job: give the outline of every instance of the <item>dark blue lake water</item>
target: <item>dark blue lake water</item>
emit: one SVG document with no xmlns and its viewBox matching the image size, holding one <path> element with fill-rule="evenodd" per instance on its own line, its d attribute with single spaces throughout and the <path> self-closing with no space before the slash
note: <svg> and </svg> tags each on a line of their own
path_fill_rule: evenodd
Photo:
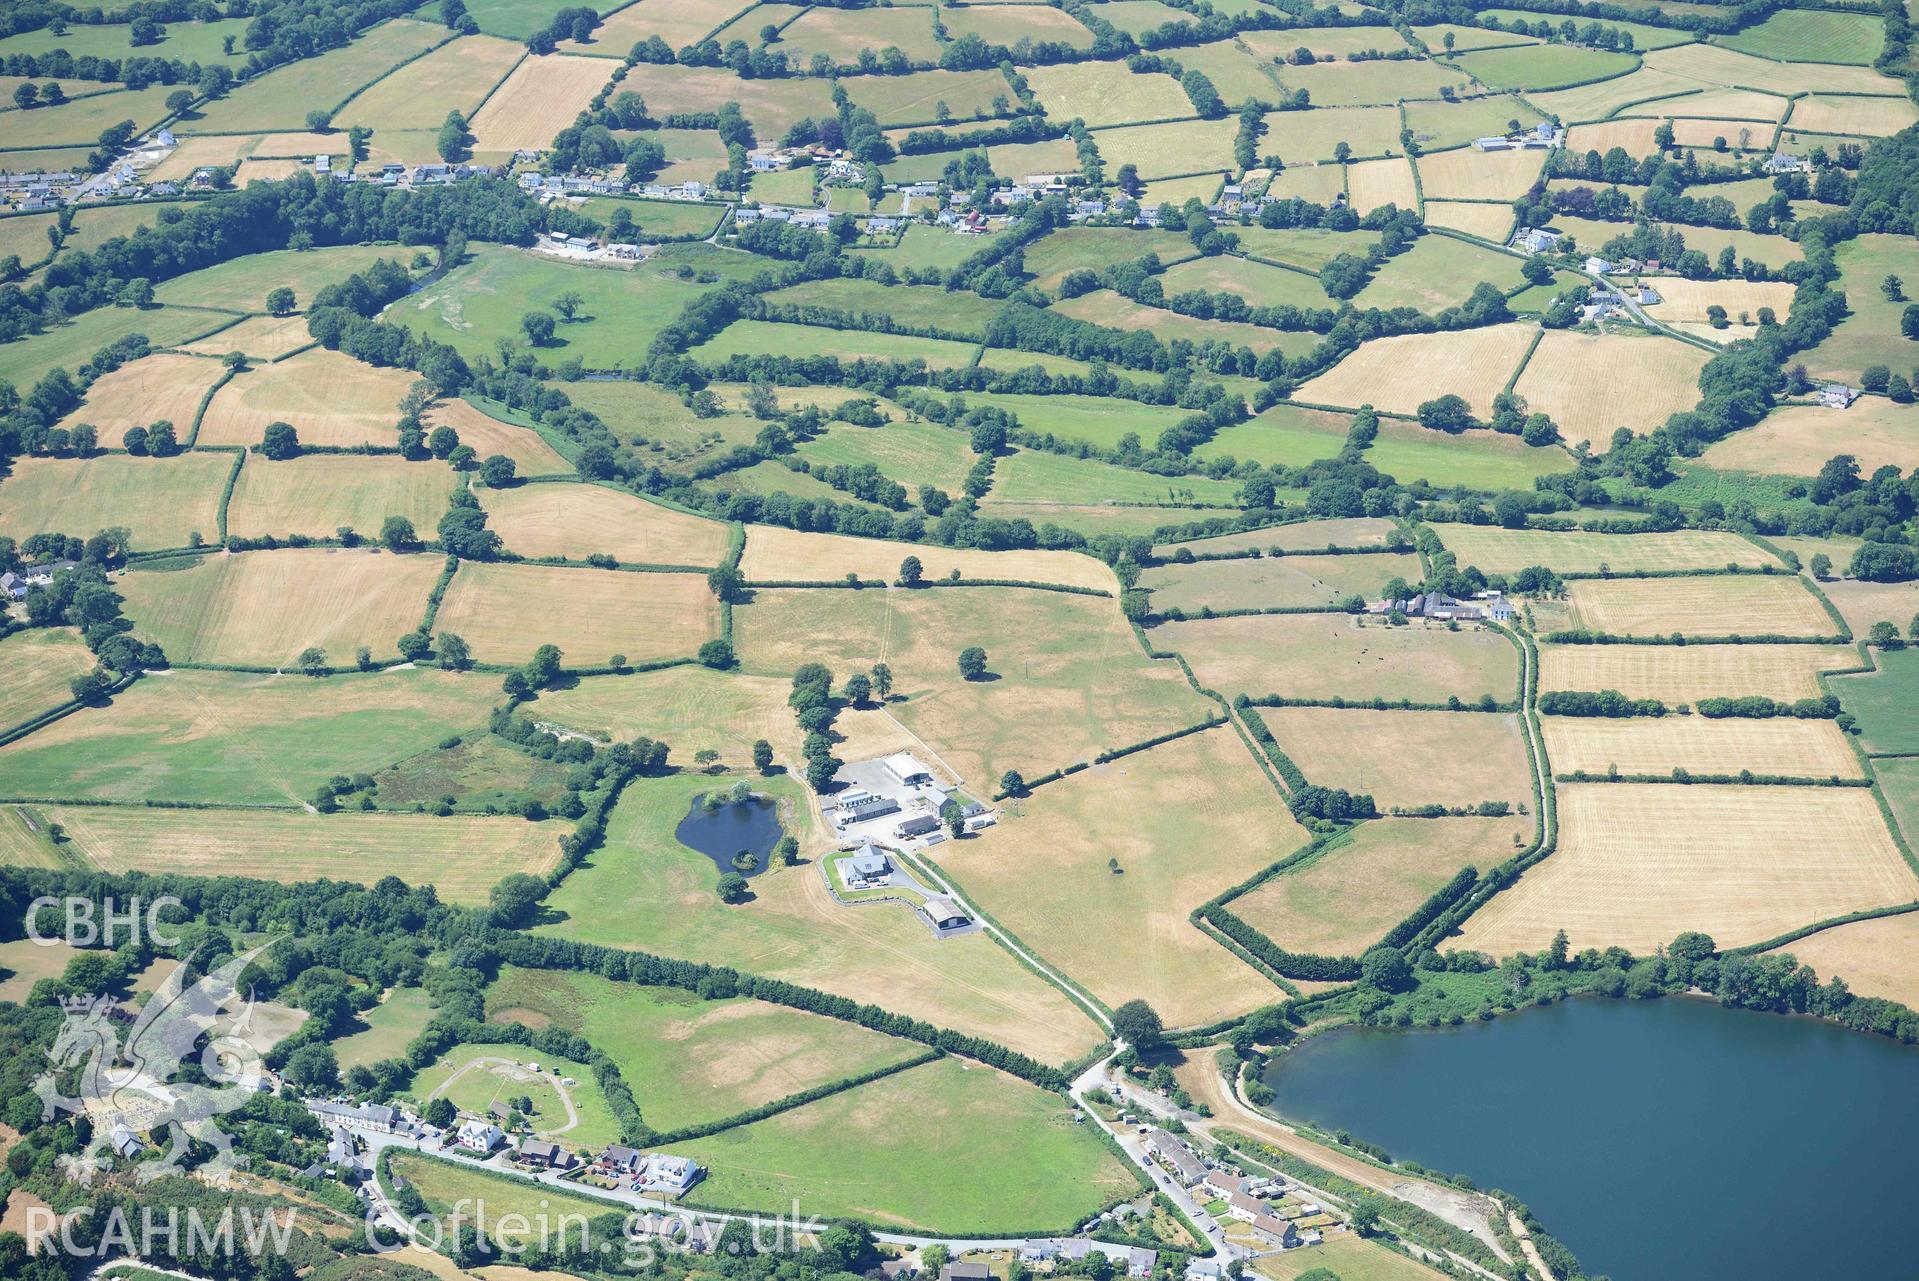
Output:
<svg viewBox="0 0 1919 1281">
<path fill-rule="evenodd" d="M 717 809 L 708 809 L 702 798 L 696 796 L 688 813 L 676 827 L 675 836 L 683 844 L 709 857 L 722 873 L 738 871 L 749 878 L 766 870 L 771 852 L 784 833 L 777 816 L 777 805 L 769 799 L 757 798 L 741 803 L 722 803 Z M 742 849 L 755 855 L 751 869 L 735 866 L 734 857 Z"/>
</svg>

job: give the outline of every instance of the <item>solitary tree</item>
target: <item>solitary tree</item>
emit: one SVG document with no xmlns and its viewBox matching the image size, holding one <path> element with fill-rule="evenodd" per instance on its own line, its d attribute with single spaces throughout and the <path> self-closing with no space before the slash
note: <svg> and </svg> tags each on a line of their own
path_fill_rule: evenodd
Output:
<svg viewBox="0 0 1919 1281">
<path fill-rule="evenodd" d="M 516 468 L 513 460 L 507 456 L 496 454 L 487 457 L 482 463 L 480 469 L 481 478 L 489 488 L 497 489 L 506 487 L 514 481 Z"/>
<path fill-rule="evenodd" d="M 882 662 L 874 664 L 871 670 L 873 687 L 882 702 L 888 698 L 893 687 L 893 676 L 888 664 Z"/>
<path fill-rule="evenodd" d="M 704 665 L 717 670 L 723 670 L 731 667 L 735 660 L 734 650 L 730 643 L 723 639 L 716 638 L 704 642 L 698 652 L 698 659 Z"/>
<path fill-rule="evenodd" d="M 551 306 L 564 319 L 569 322 L 575 319 L 584 303 L 583 296 L 576 291 L 566 291 L 552 301 Z"/>
<path fill-rule="evenodd" d="M 774 758 L 773 750 L 769 742 L 764 739 L 757 739 L 752 746 L 752 759 L 755 769 L 764 774 L 771 770 Z"/>
<path fill-rule="evenodd" d="M 296 430 L 289 423 L 275 422 L 265 429 L 260 450 L 265 457 L 278 461 L 297 457 L 301 450 Z"/>
<path fill-rule="evenodd" d="M 964 679 L 970 681 L 978 679 L 986 673 L 987 665 L 987 655 L 985 650 L 978 646 L 969 646 L 959 653 L 957 661 L 958 670 Z"/>
<path fill-rule="evenodd" d="M 436 647 L 440 664 L 443 668 L 458 670 L 468 667 L 471 663 L 470 649 L 462 637 L 452 633 L 441 633 L 438 638 Z"/>
<path fill-rule="evenodd" d="M 270 314 L 274 316 L 287 316 L 296 308 L 296 295 L 290 287 L 281 286 L 273 289 L 266 295 L 265 304 Z"/>
<path fill-rule="evenodd" d="M 1163 1032 L 1163 1023 L 1156 1011 L 1146 1001 L 1136 998 L 1121 1005 L 1113 1012 L 1113 1029 L 1116 1036 L 1141 1053 L 1146 1053 L 1157 1047 Z"/>
<path fill-rule="evenodd" d="M 716 892 L 721 902 L 728 904 L 738 904 L 746 898 L 748 891 L 748 885 L 745 877 L 735 872 L 728 872 L 721 876 L 716 887 Z"/>
<path fill-rule="evenodd" d="M 299 666 L 305 674 L 316 677 L 325 675 L 328 669 L 325 650 L 318 646 L 311 646 L 302 651 L 298 658 Z"/>
<path fill-rule="evenodd" d="M 1024 794 L 1026 790 L 1026 785 L 1021 773 L 1016 770 L 1008 770 L 1002 775 L 1001 784 L 1001 791 L 1008 796 L 1019 796 Z"/>
<path fill-rule="evenodd" d="M 922 563 L 917 556 L 908 555 L 900 564 L 897 582 L 899 586 L 909 587 L 916 586 L 922 581 L 923 571 Z"/>
<path fill-rule="evenodd" d="M 521 317 L 521 326 L 533 346 L 545 346 L 553 340 L 556 330 L 556 322 L 552 315 L 543 311 L 529 311 Z"/>
</svg>

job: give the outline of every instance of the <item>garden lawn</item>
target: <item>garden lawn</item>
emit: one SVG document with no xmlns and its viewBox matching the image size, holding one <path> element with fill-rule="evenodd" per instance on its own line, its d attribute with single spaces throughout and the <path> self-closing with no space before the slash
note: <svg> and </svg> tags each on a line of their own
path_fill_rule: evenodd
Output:
<svg viewBox="0 0 1919 1281">
<path fill-rule="evenodd" d="M 689 1199 L 722 1208 L 779 1211 L 795 1199 L 822 1217 L 856 1217 L 882 1226 L 949 1233 L 1065 1232 L 1116 1199 L 1138 1193 L 1138 1178 L 1085 1127 L 1074 1124 L 1064 1098 L 979 1065 L 948 1058 L 750 1125 L 674 1147 L 711 1171 Z M 992 1177 L 953 1177 L 954 1170 L 992 1171 Z"/>
</svg>

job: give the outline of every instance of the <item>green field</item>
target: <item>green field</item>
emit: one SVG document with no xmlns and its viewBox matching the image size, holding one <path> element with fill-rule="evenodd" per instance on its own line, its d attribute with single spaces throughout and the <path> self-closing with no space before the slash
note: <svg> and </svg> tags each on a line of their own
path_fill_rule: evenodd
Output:
<svg viewBox="0 0 1919 1281">
<path fill-rule="evenodd" d="M 431 999 L 422 987 L 405 987 L 392 989 L 382 1002 L 357 1017 L 354 1024 L 357 1029 L 331 1043 L 338 1061 L 344 1069 L 402 1056 L 408 1043 L 417 1036 L 434 1014 Z"/>
<path fill-rule="evenodd" d="M 861 359 L 906 362 L 923 359 L 930 368 L 963 368 L 972 362 L 976 349 L 972 344 L 937 338 L 925 338 L 777 322 L 744 320 L 735 322 L 713 338 L 689 351 L 688 356 L 697 361 L 717 364 L 737 355 L 752 356 L 773 353 L 795 357 L 832 356 L 846 364 Z"/>
<path fill-rule="evenodd" d="M 1479 282 L 1491 283 L 1503 293 L 1524 284 L 1519 258 L 1445 235 L 1429 234 L 1421 237 L 1406 251 L 1388 259 L 1365 288 L 1351 300 L 1359 308 L 1413 307 L 1429 315 L 1465 302 Z"/>
<path fill-rule="evenodd" d="M 138 90 L 117 89 L 71 97 L 62 104 L 22 110 L 13 107 L 0 113 L 0 122 L 7 147 L 18 148 L 92 145 L 104 130 L 126 120 L 142 131 L 168 115 L 164 102 L 171 90 L 161 84 Z"/>
<path fill-rule="evenodd" d="M 1557 448 L 1529 448 L 1513 438 L 1480 432 L 1456 436 L 1430 431 L 1408 423 L 1388 421 L 1363 457 L 1366 462 L 1403 483 L 1424 480 L 1441 487 L 1460 486 L 1483 491 L 1530 490 L 1535 477 L 1572 469 L 1572 458 Z M 1343 446 L 1349 418 L 1341 415 L 1278 405 L 1255 418 L 1220 431 L 1194 454 L 1203 461 L 1225 456 L 1270 465 L 1299 466 L 1336 455 Z"/>
<path fill-rule="evenodd" d="M 1240 251 L 1254 258 L 1265 259 L 1315 274 L 1328 262 L 1342 253 L 1363 255 L 1377 240 L 1375 233 L 1363 231 L 1342 232 L 1312 228 L 1265 228 L 1256 226 L 1233 228 L 1240 241 Z"/>
<path fill-rule="evenodd" d="M 345 47 L 282 66 L 255 80 L 248 81 L 223 98 L 199 106 L 176 126 L 176 132 L 187 134 L 245 133 L 304 130 L 306 114 L 315 109 L 331 112 L 356 91 L 453 35 L 443 25 L 401 18 L 382 23 Z"/>
<path fill-rule="evenodd" d="M 528 754 L 491 735 L 470 730 L 455 746 L 443 746 L 445 739 L 403 757 L 373 776 L 377 787 L 376 800 L 383 809 L 413 810 L 451 799 L 454 813 L 518 813 L 518 801 L 531 796 L 552 809 L 566 794 L 566 766 Z"/>
<path fill-rule="evenodd" d="M 1187 410 L 1111 397 L 1075 395 L 1005 394 L 968 395 L 966 403 L 991 405 L 1013 414 L 1026 431 L 1080 441 L 1105 449 L 1115 449 L 1126 434 L 1137 433 L 1144 448 L 1151 450 L 1160 433 L 1186 416 Z"/>
<path fill-rule="evenodd" d="M 922 1054 L 924 1047 L 840 1021 L 746 998 L 706 1000 L 684 989 L 642 986 L 574 972 L 531 970 L 507 966 L 487 991 L 488 1019 L 537 1027 L 557 1026 L 581 1035 L 617 1063 L 649 1127 L 664 1132 L 718 1121 L 819 1086 L 871 1072 Z"/>
<path fill-rule="evenodd" d="M 511 1100 L 524 1095 L 535 1109 L 528 1117 L 531 1132 L 578 1151 L 595 1151 L 622 1138 L 621 1127 L 608 1105 L 592 1070 L 583 1064 L 517 1044 L 462 1043 L 416 1073 L 405 1093 L 422 1102 L 434 1096 L 447 1096 L 462 1113 L 486 1118 L 493 1103 L 511 1107 Z M 561 1078 L 570 1078 L 575 1084 L 562 1085 Z M 566 1099 L 574 1105 L 570 1120 Z"/>
<path fill-rule="evenodd" d="M 966 436 L 949 428 L 926 422 L 892 422 L 878 429 L 834 423 L 823 436 L 799 446 L 798 455 L 812 465 L 874 465 L 885 476 L 906 486 L 910 492 L 927 483 L 957 496 L 974 459 Z"/>
<path fill-rule="evenodd" d="M 1406 122 L 1423 146 L 1430 149 L 1461 145 L 1491 133 L 1505 133 L 1515 119 L 1524 128 L 1540 120 L 1539 113 L 1514 95 L 1493 95 L 1456 102 L 1426 102 L 1406 103 L 1403 109 Z"/>
<path fill-rule="evenodd" d="M 54 368 L 75 369 L 107 345 L 131 334 L 144 334 L 155 348 L 186 342 L 234 323 L 233 315 L 183 307 L 122 308 L 106 307 L 86 312 L 71 322 L 54 326 L 43 333 L 0 344 L 0 379 L 23 389 L 30 387 Z"/>
<path fill-rule="evenodd" d="M 609 223 L 617 210 L 624 208 L 639 230 L 635 239 L 657 238 L 668 240 L 704 238 L 713 232 L 725 210 L 721 205 L 680 201 L 647 200 L 626 197 L 592 196 L 578 206 L 581 212 L 605 225 Z M 772 199 L 760 193 L 756 183 L 754 194 L 762 199 Z M 723 157 L 720 162 L 710 168 L 725 168 Z"/>
<path fill-rule="evenodd" d="M 1634 47 L 1642 52 L 1691 42 L 1695 37 L 1688 31 L 1644 23 L 1626 22 L 1609 17 L 1602 22 L 1605 29 L 1623 31 L 1633 36 Z M 1487 9 L 1478 11 L 1482 17 L 1496 17 L 1508 23 L 1515 19 L 1522 19 L 1530 23 L 1546 21 L 1556 25 L 1563 20 L 1563 15 L 1517 9 Z M 1488 40 L 1495 39 L 1505 42 L 1522 38 L 1505 33 L 1487 31 L 1483 33 Z M 1675 15 L 1688 10 L 1689 6 L 1683 4 L 1666 4 L 1666 13 Z"/>
<path fill-rule="evenodd" d="M 1166 477 L 1090 460 L 1026 449 L 997 462 L 992 497 L 1007 502 L 1037 502 L 1075 505 L 1120 502 L 1172 504 L 1208 503 L 1234 505 L 1238 486 L 1234 482 L 1190 475 Z"/>
<path fill-rule="evenodd" d="M 874 112 L 881 125 L 890 127 L 931 123 L 941 119 L 940 107 L 946 108 L 945 120 L 970 120 L 992 116 L 996 100 L 1003 105 L 1018 103 L 1009 83 L 996 67 L 971 71 L 925 71 L 902 76 L 867 76 L 850 80 L 849 96 L 859 106 Z"/>
<path fill-rule="evenodd" d="M 71 700 L 69 681 L 92 670 L 96 661 L 73 628 L 29 628 L 0 639 L 0 668 L 7 672 L 7 680 L 0 688 L 0 729 L 13 727 Z"/>
<path fill-rule="evenodd" d="M 1189 290 L 1233 294 L 1255 307 L 1293 306 L 1304 309 L 1333 309 L 1338 305 L 1327 296 L 1315 275 L 1232 256 L 1219 256 L 1191 260 L 1171 267 L 1159 278 L 1169 298 Z"/>
<path fill-rule="evenodd" d="M 105 800 L 299 804 L 331 775 L 378 771 L 389 762 L 429 749 L 446 735 L 482 727 L 498 685 L 480 676 L 420 670 L 334 677 L 322 682 L 237 673 L 180 671 L 143 678 L 103 707 L 86 709 L 0 749 L 0 794 L 69 796 Z"/>
<path fill-rule="evenodd" d="M 26 32 L 0 40 L 0 57 L 17 54 L 41 55 L 62 50 L 76 59 L 89 56 L 107 58 L 148 57 L 205 64 L 224 63 L 236 69 L 246 59 L 245 35 L 248 19 L 236 17 L 222 20 L 165 22 L 163 36 L 157 43 L 133 46 L 128 23 L 74 23 L 58 36 L 49 28 Z M 233 55 L 223 53 L 223 38 L 232 37 L 236 46 Z M 78 86 L 67 84 L 70 93 Z"/>
<path fill-rule="evenodd" d="M 194 452 L 159 460 L 115 454 L 84 459 L 27 458 L 14 463 L 12 475 L 0 483 L 0 535 L 18 540 L 40 532 L 58 532 L 82 538 L 114 525 L 130 530 L 132 548 L 143 551 L 184 548 L 194 532 L 211 542 L 217 539 L 221 490 L 235 462 L 230 455 Z M 190 424 L 176 423 L 182 435 Z"/>
<path fill-rule="evenodd" d="M 835 278 L 804 283 L 762 295 L 770 303 L 801 307 L 814 307 L 850 315 L 886 318 L 915 329 L 930 329 L 960 338 L 980 339 L 1003 305 L 975 294 L 927 286 L 903 285 L 888 286 L 862 279 Z"/>
<path fill-rule="evenodd" d="M 822 1217 L 853 1216 L 891 1227 L 955 1233 L 1068 1230 L 1108 1203 L 1138 1191 L 1134 1175 L 1083 1126 L 1073 1124 L 1065 1099 L 975 1064 L 950 1059 L 911 1070 L 760 1122 L 673 1147 L 709 1168 L 709 1176 L 688 1198 L 696 1203 L 734 1209 L 781 1210 L 795 1199 Z"/>
<path fill-rule="evenodd" d="M 1023 260 L 1038 289 L 1054 291 L 1065 275 L 1074 270 L 1100 271 L 1108 266 L 1134 261 L 1149 254 L 1157 254 L 1164 264 L 1198 255 L 1189 238 L 1180 233 L 1119 228 L 1066 228 L 1056 231 L 1027 247 Z"/>
<path fill-rule="evenodd" d="M 590 368 L 609 369 L 642 364 L 652 338 L 675 319 L 684 304 L 728 279 L 746 278 L 763 268 L 763 261 L 702 246 L 671 247 L 632 270 L 585 266 L 511 248 L 476 246 L 465 263 L 429 287 L 392 305 L 384 317 L 458 349 L 471 358 L 482 354 L 497 356 L 496 343 L 503 338 L 526 344 L 520 318 L 531 310 L 550 307 L 563 293 L 578 293 L 584 300 L 576 319 L 558 324 L 554 339 L 540 351 L 541 360 L 554 364 L 577 358 Z M 679 276 L 681 266 L 719 277 L 708 283 Z"/>
<path fill-rule="evenodd" d="M 1526 47 L 1491 50 L 1459 56 L 1455 61 L 1481 83 L 1494 90 L 1545 90 L 1572 86 L 1622 75 L 1636 68 L 1640 59 L 1633 55 L 1591 50 L 1569 45 L 1538 45 Z"/>
<path fill-rule="evenodd" d="M 1863 235 L 1834 245 L 1834 256 L 1842 275 L 1835 287 L 1844 290 L 1850 314 L 1839 322 L 1827 339 L 1801 357 L 1813 375 L 1842 378 L 1856 386 L 1860 372 L 1872 364 L 1885 364 L 1896 372 L 1910 372 L 1916 346 L 1900 332 L 1901 316 L 1908 302 L 1887 300 L 1879 284 L 1888 273 L 1919 280 L 1919 252 L 1909 239 L 1887 235 Z"/>
<path fill-rule="evenodd" d="M 467 1160 L 436 1158 L 412 1152 L 397 1152 L 392 1159 L 392 1168 L 417 1190 L 431 1210 L 447 1215 L 464 1202 L 470 1215 L 474 1203 L 485 1204 L 491 1232 L 502 1219 L 517 1214 L 534 1224 L 545 1223 L 556 1238 L 563 1226 L 575 1241 L 581 1231 L 572 1215 L 590 1219 L 606 1215 L 624 1217 L 631 1209 L 620 1201 L 570 1193 L 511 1174 L 492 1173 Z M 618 1230 L 616 1220 L 607 1227 L 609 1237 Z M 509 1242 L 517 1238 L 511 1230 L 502 1234 Z"/>
<path fill-rule="evenodd" d="M 1202 561 L 1190 565 L 1176 564 L 1148 569 L 1140 576 L 1139 587 L 1152 591 L 1152 606 L 1157 613 L 1178 609 L 1190 614 L 1205 608 L 1224 610 L 1327 606 L 1356 594 L 1371 599 L 1379 597 L 1385 584 L 1396 576 L 1416 583 L 1421 575 L 1418 558 L 1410 554 L 1382 553 L 1376 555 L 1294 556 Z"/>
<path fill-rule="evenodd" d="M 1765 21 L 1733 34 L 1715 36 L 1711 42 L 1768 59 L 1868 66 L 1874 62 L 1884 44 L 1884 27 L 1877 15 L 1833 11 L 1785 10 L 1773 13 Z"/>
<path fill-rule="evenodd" d="M 1859 722 L 1861 743 L 1871 753 L 1898 754 L 1919 753 L 1919 719 L 1911 711 L 1919 703 L 1919 651 L 1907 650 L 1890 652 L 1880 651 L 1874 655 L 1879 670 L 1870 674 L 1831 677 L 1829 687 Z"/>
</svg>

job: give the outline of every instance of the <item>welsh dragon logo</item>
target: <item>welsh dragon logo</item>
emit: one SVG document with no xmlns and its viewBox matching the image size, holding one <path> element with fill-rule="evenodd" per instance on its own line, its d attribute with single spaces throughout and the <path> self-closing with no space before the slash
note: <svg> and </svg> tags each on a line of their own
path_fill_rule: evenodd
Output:
<svg viewBox="0 0 1919 1281">
<path fill-rule="evenodd" d="M 213 1119 L 239 1108 L 266 1084 L 260 1050 L 249 1037 L 255 1007 L 250 990 L 243 999 L 234 986 L 249 962 L 269 945 L 264 944 L 187 983 L 188 963 L 182 962 L 131 1020 L 116 1019 L 116 1002 L 104 995 L 65 1000 L 67 1018 L 48 1053 L 51 1064 L 33 1086 L 48 1121 L 59 1112 L 87 1115 L 92 1123 L 92 1138 L 79 1154 L 62 1158 L 64 1172 L 85 1185 L 107 1167 L 117 1145 L 130 1136 L 149 1133 L 165 1150 L 160 1160 L 137 1162 L 134 1173 L 144 1182 L 180 1171 L 191 1139 L 213 1150 L 212 1158 L 200 1164 L 196 1173 L 225 1188 L 245 1158 L 233 1152 L 231 1140 Z M 62 1095 L 56 1078 L 78 1066 L 77 1095 Z M 183 1064 L 196 1056 L 200 1072 L 182 1074 Z"/>
</svg>

